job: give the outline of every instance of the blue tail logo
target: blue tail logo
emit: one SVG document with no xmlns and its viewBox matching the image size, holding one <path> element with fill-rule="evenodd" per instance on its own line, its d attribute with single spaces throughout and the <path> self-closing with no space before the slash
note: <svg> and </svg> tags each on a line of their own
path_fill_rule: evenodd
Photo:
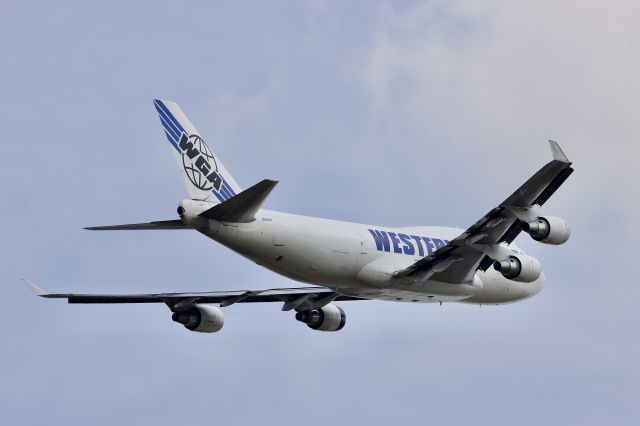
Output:
<svg viewBox="0 0 640 426">
<path fill-rule="evenodd" d="M 183 178 L 192 199 L 206 199 L 206 193 L 211 192 L 221 203 L 233 197 L 240 188 L 233 180 L 226 169 L 208 146 L 176 104 L 168 101 L 154 100 L 155 107 L 160 117 L 167 138 L 171 145 L 175 149 L 176 157 L 179 166 L 184 173 Z M 179 119 L 174 114 L 178 114 Z"/>
<path fill-rule="evenodd" d="M 182 153 L 182 160 L 184 169 L 191 183 L 199 189 L 207 191 L 215 188 L 217 192 L 222 184 L 222 179 L 219 174 L 217 164 L 212 152 L 201 137 L 197 135 L 188 135 L 183 132 L 180 137 L 178 145 Z"/>
</svg>

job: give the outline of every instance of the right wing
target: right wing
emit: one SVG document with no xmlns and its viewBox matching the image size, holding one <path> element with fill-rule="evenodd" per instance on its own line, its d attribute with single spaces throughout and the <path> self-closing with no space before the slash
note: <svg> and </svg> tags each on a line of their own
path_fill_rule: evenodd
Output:
<svg viewBox="0 0 640 426">
<path fill-rule="evenodd" d="M 71 304 L 105 304 L 128 303 L 166 303 L 174 312 L 184 306 L 202 303 L 211 303 L 218 304 L 222 307 L 229 306 L 236 303 L 278 302 L 284 302 L 283 311 L 293 310 L 310 309 L 321 307 L 333 301 L 363 300 L 363 298 L 341 295 L 325 287 L 278 288 L 274 289 L 201 292 L 175 293 L 129 294 L 80 294 L 70 293 L 54 294 L 48 293 L 29 280 L 24 279 L 25 284 L 37 295 L 44 298 L 57 298 L 66 299 Z"/>
<path fill-rule="evenodd" d="M 398 278 L 407 277 L 416 277 L 458 284 L 471 282 L 476 271 L 481 270 L 486 271 L 492 264 L 495 256 L 501 254 L 501 243 L 511 244 L 522 230 L 522 222 L 534 213 L 534 206 L 542 206 L 574 171 L 569 160 L 555 141 L 549 141 L 553 158 L 503 202 L 484 216 L 459 236 L 430 255 L 421 259 L 407 268 L 397 272 L 394 276 Z"/>
</svg>

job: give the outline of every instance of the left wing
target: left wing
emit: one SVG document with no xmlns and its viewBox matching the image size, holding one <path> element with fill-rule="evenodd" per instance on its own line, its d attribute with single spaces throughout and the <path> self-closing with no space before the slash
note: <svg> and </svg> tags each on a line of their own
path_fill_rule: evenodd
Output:
<svg viewBox="0 0 640 426">
<path fill-rule="evenodd" d="M 569 160 L 555 141 L 549 141 L 553 157 L 551 161 L 544 166 L 502 203 L 484 216 L 454 240 L 405 269 L 397 272 L 394 276 L 398 278 L 413 277 L 420 279 L 430 279 L 452 283 L 470 283 L 477 269 L 486 271 L 504 250 L 500 243 L 510 244 L 522 230 L 522 223 L 537 217 L 534 210 L 545 203 L 574 171 Z"/>
<path fill-rule="evenodd" d="M 134 294 L 76 294 L 72 293 L 56 294 L 48 293 L 29 280 L 24 280 L 25 284 L 38 296 L 46 298 L 58 298 L 67 299 L 70 304 L 104 304 L 127 303 L 166 303 L 172 311 L 178 311 L 183 307 L 203 303 L 215 303 L 223 307 L 238 303 L 275 302 L 284 302 L 283 311 L 293 310 L 317 309 L 333 301 L 364 300 L 356 297 L 341 295 L 325 287 L 280 288 L 274 289 L 201 292 L 176 293 Z"/>
</svg>

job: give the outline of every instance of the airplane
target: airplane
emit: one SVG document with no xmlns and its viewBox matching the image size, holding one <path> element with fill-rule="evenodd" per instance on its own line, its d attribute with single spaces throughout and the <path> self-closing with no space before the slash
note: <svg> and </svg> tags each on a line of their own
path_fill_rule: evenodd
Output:
<svg viewBox="0 0 640 426">
<path fill-rule="evenodd" d="M 466 230 L 441 226 L 384 227 L 303 216 L 263 209 L 262 205 L 278 182 L 267 178 L 243 191 L 176 103 L 160 100 L 153 100 L 164 131 L 176 160 L 189 197 L 178 204 L 178 219 L 85 228 L 92 231 L 129 230 L 196 230 L 253 262 L 281 275 L 308 285 L 303 287 L 223 291 L 145 294 L 49 294 L 27 279 L 26 284 L 38 297 L 67 299 L 68 303 L 95 304 L 126 303 L 165 303 L 172 312 L 172 320 L 195 332 L 210 333 L 221 331 L 224 323 L 223 309 L 237 303 L 280 302 L 284 311 L 295 311 L 295 319 L 315 330 L 331 332 L 342 330 L 346 321 L 345 311 L 334 302 L 371 299 L 419 303 L 457 302 L 482 305 L 497 305 L 515 302 L 534 296 L 542 289 L 545 279 L 540 262 L 522 251 L 513 241 L 522 232 L 528 233 L 535 241 L 558 246 L 570 238 L 570 227 L 565 219 L 540 213 L 541 208 L 573 172 L 571 163 L 556 141 L 549 141 L 553 158 L 512 194 Z"/>
</svg>

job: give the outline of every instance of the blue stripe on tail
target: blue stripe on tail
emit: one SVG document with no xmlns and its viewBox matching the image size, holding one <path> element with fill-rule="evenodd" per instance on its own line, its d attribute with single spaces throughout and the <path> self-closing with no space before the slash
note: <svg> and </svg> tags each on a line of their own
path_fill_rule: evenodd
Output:
<svg viewBox="0 0 640 426">
<path fill-rule="evenodd" d="M 156 103 L 156 108 L 160 113 L 164 113 L 165 115 L 171 122 L 176 128 L 179 132 L 179 133 L 184 132 L 186 133 L 185 130 L 179 122 L 175 118 L 173 115 L 164 104 L 162 101 L 158 100 L 154 100 L 155 105 Z"/>
<path fill-rule="evenodd" d="M 180 155 L 182 152 L 178 144 L 180 138 L 183 133 L 188 134 L 184 128 L 161 100 L 154 100 L 154 105 L 159 115 L 168 140 Z M 226 180 L 222 177 L 222 184 L 220 187 L 219 192 L 212 188 L 212 192 L 221 203 L 236 195 L 235 191 L 230 186 Z"/>
<path fill-rule="evenodd" d="M 223 180 L 223 187 L 232 195 L 230 196 L 235 196 L 236 194 L 235 192 L 230 186 L 226 180 Z"/>
</svg>

